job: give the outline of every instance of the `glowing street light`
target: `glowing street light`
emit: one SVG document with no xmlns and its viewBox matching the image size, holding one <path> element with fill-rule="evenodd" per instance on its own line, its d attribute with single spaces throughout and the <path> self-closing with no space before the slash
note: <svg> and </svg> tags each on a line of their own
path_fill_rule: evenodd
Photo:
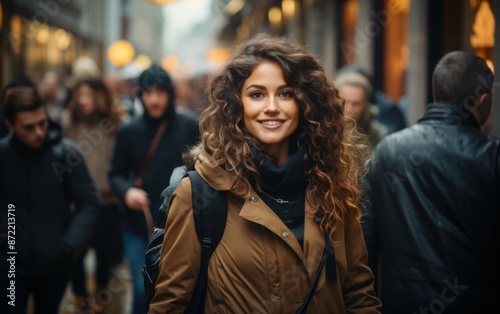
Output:
<svg viewBox="0 0 500 314">
<path fill-rule="evenodd" d="M 125 65 L 129 63 L 134 57 L 135 51 L 131 43 L 125 40 L 119 40 L 110 45 L 108 49 L 108 58 L 111 63 L 116 66 L 120 67 Z"/>
</svg>

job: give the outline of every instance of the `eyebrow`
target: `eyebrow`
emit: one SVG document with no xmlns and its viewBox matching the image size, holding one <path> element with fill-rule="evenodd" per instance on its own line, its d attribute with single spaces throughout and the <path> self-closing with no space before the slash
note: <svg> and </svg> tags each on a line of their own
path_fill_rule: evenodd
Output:
<svg viewBox="0 0 500 314">
<path fill-rule="evenodd" d="M 43 123 L 47 122 L 47 118 L 40 120 L 36 122 L 24 125 L 21 127 L 25 128 L 34 126 L 39 125 Z"/>
<path fill-rule="evenodd" d="M 262 89 L 267 89 L 264 86 L 256 84 L 253 84 L 249 86 L 244 90 L 247 90 L 253 87 L 253 88 Z M 278 86 L 278 90 L 281 89 L 289 87 L 287 84 L 283 84 L 285 85 Z"/>
</svg>

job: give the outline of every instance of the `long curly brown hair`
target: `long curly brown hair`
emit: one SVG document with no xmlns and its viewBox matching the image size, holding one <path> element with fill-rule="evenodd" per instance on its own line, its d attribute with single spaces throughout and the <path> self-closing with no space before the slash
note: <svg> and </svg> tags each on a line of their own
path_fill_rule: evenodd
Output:
<svg viewBox="0 0 500 314">
<path fill-rule="evenodd" d="M 241 87 L 256 66 L 265 61 L 273 61 L 282 68 L 287 85 L 293 87 L 296 100 L 300 108 L 298 143 L 306 143 L 305 161 L 307 165 L 306 174 L 309 183 L 307 188 L 311 193 L 313 206 L 317 209 L 316 216 L 321 217 L 320 224 L 322 230 L 331 236 L 339 225 L 356 223 L 362 215 L 361 200 L 360 175 L 365 167 L 369 155 L 366 137 L 357 132 L 355 121 L 344 115 L 344 101 L 315 56 L 303 46 L 285 37 L 277 37 L 265 34 L 258 34 L 240 46 L 236 53 L 221 73 L 213 77 L 207 90 L 209 105 L 201 114 L 199 123 L 203 150 L 212 157 L 215 163 L 233 174 L 238 182 L 245 184 L 250 194 L 251 182 L 258 182 L 259 176 L 253 161 L 256 155 L 265 155 L 264 146 L 245 129 L 243 122 L 243 107 L 240 95 Z"/>
</svg>

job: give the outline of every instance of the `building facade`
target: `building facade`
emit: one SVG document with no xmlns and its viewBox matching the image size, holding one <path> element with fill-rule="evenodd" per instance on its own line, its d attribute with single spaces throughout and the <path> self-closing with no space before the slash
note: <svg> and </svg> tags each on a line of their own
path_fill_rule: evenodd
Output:
<svg viewBox="0 0 500 314">
<path fill-rule="evenodd" d="M 122 39 L 131 43 L 134 48 L 134 55 L 143 54 L 156 61 L 161 60 L 163 33 L 163 14 L 158 5 L 145 0 L 2 0 L 0 4 L 0 67 L 1 71 L 0 82 L 1 87 L 10 79 L 24 76 L 36 82 L 46 70 L 57 70 L 64 79 L 71 79 L 72 64 L 77 58 L 85 56 L 94 59 L 103 75 L 120 70 L 109 61 L 107 50 L 113 42 Z"/>
<path fill-rule="evenodd" d="M 425 110 L 426 104 L 432 101 L 431 88 L 431 77 L 434 66 L 444 54 L 453 50 L 462 50 L 472 52 L 486 59 L 492 69 L 500 63 L 500 53 L 499 40 L 499 23 L 495 23 L 500 13 L 500 1 L 486 0 L 328 0 L 276 0 L 272 1 L 256 0 L 214 0 L 215 5 L 226 8 L 228 15 L 228 21 L 220 36 L 221 40 L 228 43 L 246 38 L 258 32 L 267 32 L 290 36 L 309 46 L 320 58 L 326 70 L 332 74 L 342 66 L 355 64 L 360 66 L 373 77 L 374 87 L 381 89 L 391 99 L 396 103 L 401 103 L 408 123 L 413 124 L 421 117 Z M 494 106 L 488 132 L 500 137 L 500 109 Z M 494 104 L 500 104 L 500 92 L 494 93 Z M 235 6 L 238 10 L 227 10 Z"/>
</svg>

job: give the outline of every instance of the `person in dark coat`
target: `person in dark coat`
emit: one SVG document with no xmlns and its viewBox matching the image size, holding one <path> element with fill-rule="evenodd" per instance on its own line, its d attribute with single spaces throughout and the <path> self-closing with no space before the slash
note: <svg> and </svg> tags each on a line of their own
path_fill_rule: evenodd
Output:
<svg viewBox="0 0 500 314">
<path fill-rule="evenodd" d="M 174 168 L 183 164 L 182 153 L 199 140 L 199 132 L 196 117 L 176 111 L 174 85 L 168 73 L 159 66 L 155 64 L 140 74 L 138 81 L 138 96 L 141 100 L 144 107 L 144 113 L 119 129 L 117 136 L 117 140 L 109 176 L 111 187 L 125 207 L 125 221 L 123 238 L 125 255 L 128 262 L 133 284 L 133 314 L 146 313 L 146 298 L 141 270 L 148 242 L 148 233 L 157 217 L 161 202 L 161 194 L 168 184 L 170 176 Z M 144 163 L 147 153 L 156 133 L 161 129 L 162 125 L 167 126 L 145 170 Z"/>
<path fill-rule="evenodd" d="M 405 116 L 398 107 L 397 103 L 391 99 L 379 88 L 373 88 L 369 97 L 369 102 L 374 105 L 377 110 L 374 119 L 387 128 L 387 133 L 389 134 L 404 129 L 407 125 Z M 370 85 L 375 87 L 373 77 L 361 67 L 359 65 L 351 64 L 353 65 L 348 65 L 341 68 L 336 71 L 337 75 L 344 73 L 354 72 L 363 75 L 370 83 Z"/>
<path fill-rule="evenodd" d="M 492 104 L 493 74 L 484 60 L 470 53 L 455 51 L 444 55 L 434 70 L 432 80 L 434 102 L 429 104 L 424 115 L 415 125 L 390 135 L 382 140 L 374 151 L 367 176 L 366 204 L 363 228 L 369 255 L 369 264 L 378 278 L 378 286 L 385 314 L 428 313 L 487 313 L 500 293 L 500 227 L 500 140 L 481 132 L 480 127 L 488 118 Z"/>
<path fill-rule="evenodd" d="M 360 131 L 368 136 L 371 150 L 375 147 L 382 138 L 388 134 L 388 128 L 378 121 L 374 119 L 377 114 L 378 110 L 376 106 L 369 102 L 369 98 L 372 93 L 372 87 L 369 81 L 362 75 L 356 72 L 342 72 L 337 75 L 334 81 L 335 86 L 337 87 L 342 97 L 345 101 L 344 110 L 346 114 L 357 121 L 357 124 Z"/>
<path fill-rule="evenodd" d="M 80 151 L 75 143 L 62 139 L 60 129 L 50 128 L 46 112 L 35 89 L 27 87 L 18 87 L 5 99 L 4 110 L 10 134 L 0 141 L 0 222 L 0 275 L 3 291 L 0 309 L 1 313 L 26 313 L 29 295 L 33 296 L 35 313 L 57 313 L 59 305 L 69 279 L 73 261 L 86 247 L 93 232 L 98 215 L 98 199 L 96 190 Z"/>
</svg>

